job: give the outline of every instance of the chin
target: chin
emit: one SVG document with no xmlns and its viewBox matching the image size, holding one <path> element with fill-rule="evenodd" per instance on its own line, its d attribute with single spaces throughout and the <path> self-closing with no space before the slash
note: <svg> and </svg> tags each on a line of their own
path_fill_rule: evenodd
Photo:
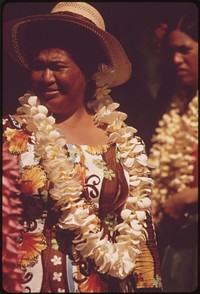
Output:
<svg viewBox="0 0 200 294">
<path fill-rule="evenodd" d="M 188 78 L 182 78 L 181 80 L 180 78 L 180 83 L 183 85 L 191 87 L 194 86 L 195 82 L 194 84 L 194 81 Z"/>
</svg>

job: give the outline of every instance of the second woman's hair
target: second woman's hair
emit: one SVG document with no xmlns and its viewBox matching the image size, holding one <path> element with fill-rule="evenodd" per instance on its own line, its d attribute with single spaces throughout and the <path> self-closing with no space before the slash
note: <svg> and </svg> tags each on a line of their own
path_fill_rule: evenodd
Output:
<svg viewBox="0 0 200 294">
<path fill-rule="evenodd" d="M 180 15 L 180 16 L 175 18 L 170 24 L 169 22 L 168 33 L 169 33 L 174 30 L 177 29 L 191 37 L 191 38 L 197 42 L 198 42 L 198 11 L 197 6 L 195 10 L 195 8 L 193 9 L 192 10 Z"/>
</svg>

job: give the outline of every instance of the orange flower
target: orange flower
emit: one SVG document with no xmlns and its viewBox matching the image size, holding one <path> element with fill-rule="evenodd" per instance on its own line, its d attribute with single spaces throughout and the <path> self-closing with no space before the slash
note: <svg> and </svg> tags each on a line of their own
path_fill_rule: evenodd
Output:
<svg viewBox="0 0 200 294">
<path fill-rule="evenodd" d="M 29 196 L 33 194 L 38 189 L 44 186 L 46 182 L 46 175 L 43 169 L 39 166 L 29 166 L 31 167 L 26 167 L 21 175 L 20 179 L 21 189 L 22 193 Z"/>
<path fill-rule="evenodd" d="M 85 166 L 80 163 L 76 163 L 75 166 L 75 172 L 79 174 L 80 176 L 81 181 L 81 185 L 84 186 L 85 182 L 86 169 Z"/>
<path fill-rule="evenodd" d="M 79 291 L 83 293 L 84 292 L 88 293 L 101 292 L 106 292 L 108 291 L 108 287 L 106 283 L 100 278 L 99 274 L 93 273 L 92 273 L 86 281 L 79 285 Z"/>
<path fill-rule="evenodd" d="M 19 254 L 18 263 L 20 265 L 24 268 L 29 267 L 27 266 L 31 267 L 35 265 L 38 259 L 38 257 L 42 250 L 46 249 L 47 245 L 46 244 L 46 240 L 43 234 L 41 233 L 32 233 L 28 232 L 30 233 L 24 233 L 22 242 L 19 246 L 20 252 L 23 252 Z"/>
<path fill-rule="evenodd" d="M 16 130 L 9 128 L 8 127 L 4 133 L 4 134 L 6 137 L 8 142 L 9 150 L 11 154 L 20 154 L 24 152 L 27 148 L 28 141 L 29 139 L 29 135 L 22 130 Z"/>
</svg>

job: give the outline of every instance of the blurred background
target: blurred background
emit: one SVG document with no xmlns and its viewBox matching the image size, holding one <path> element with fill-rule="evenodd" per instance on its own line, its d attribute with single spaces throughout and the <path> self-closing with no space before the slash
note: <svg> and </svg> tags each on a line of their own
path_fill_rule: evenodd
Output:
<svg viewBox="0 0 200 294">
<path fill-rule="evenodd" d="M 168 101 L 170 86 L 173 82 L 170 78 L 170 73 L 162 72 L 160 66 L 162 62 L 160 56 L 156 53 L 153 38 L 155 29 L 159 23 L 174 17 L 178 13 L 185 11 L 198 4 L 194 2 L 186 2 L 90 2 L 93 6 L 97 8 L 102 15 L 106 25 L 106 30 L 116 37 L 120 42 L 124 48 L 133 66 L 133 72 L 130 80 L 123 85 L 113 88 L 111 94 L 112 98 L 121 105 L 119 110 L 127 113 L 128 117 L 126 123 L 134 127 L 138 130 L 138 135 L 145 141 L 147 154 L 151 145 L 151 138 L 159 118 L 163 112 Z M 10 59 L 2 49 L 3 78 L 2 97 L 2 115 L 13 114 L 18 106 L 18 97 L 24 94 L 30 86 L 29 78 L 29 74 L 17 64 Z M 6 2 L 1 5 L 2 21 L 6 21 L 32 14 L 49 13 L 57 2 Z M 163 93 L 159 94 L 162 87 Z"/>
</svg>

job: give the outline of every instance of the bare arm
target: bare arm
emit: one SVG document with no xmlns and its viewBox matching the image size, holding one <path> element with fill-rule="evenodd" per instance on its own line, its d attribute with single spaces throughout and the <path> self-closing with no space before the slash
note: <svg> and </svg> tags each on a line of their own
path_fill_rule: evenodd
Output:
<svg viewBox="0 0 200 294">
<path fill-rule="evenodd" d="M 198 202 L 198 187 L 191 187 L 193 188 L 188 188 L 181 192 L 179 192 L 168 198 L 164 204 L 163 203 L 163 208 L 166 214 L 175 219 L 179 219 L 182 215 L 185 207 L 187 205 L 191 205 Z"/>
</svg>

